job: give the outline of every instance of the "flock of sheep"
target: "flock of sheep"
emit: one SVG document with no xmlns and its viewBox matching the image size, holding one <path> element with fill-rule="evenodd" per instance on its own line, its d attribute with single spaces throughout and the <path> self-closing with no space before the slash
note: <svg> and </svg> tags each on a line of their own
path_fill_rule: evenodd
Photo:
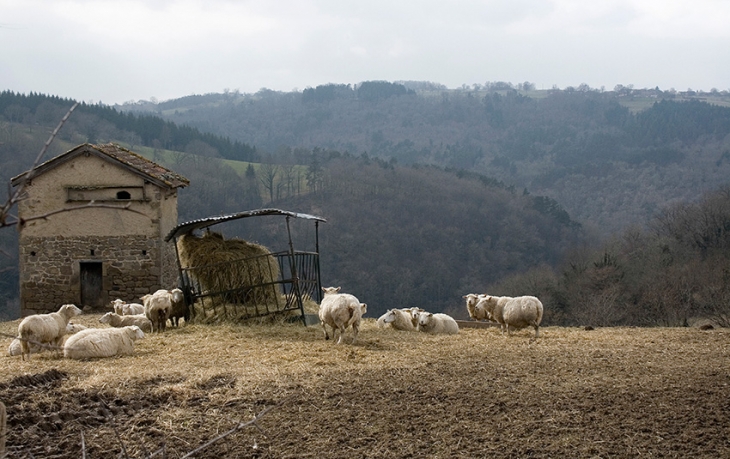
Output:
<svg viewBox="0 0 730 459">
<path fill-rule="evenodd" d="M 23 319 L 18 326 L 18 336 L 11 344 L 7 352 L 12 356 L 21 354 L 21 359 L 30 359 L 31 353 L 47 348 L 62 349 L 64 357 L 74 359 L 98 358 L 133 354 L 135 340 L 144 338 L 144 333 L 165 331 L 168 319 L 176 327 L 180 318 L 188 319 L 187 310 L 181 289 L 168 290 L 161 289 L 141 297 L 143 304 L 127 303 L 119 299 L 112 302 L 113 312 L 108 312 L 99 319 L 101 323 L 111 325 L 106 328 L 89 328 L 69 322 L 82 311 L 73 304 L 65 304 L 55 313 L 30 315 Z M 475 320 L 487 320 L 498 323 L 503 333 L 531 326 L 535 329 L 535 338 L 539 337 L 539 326 L 543 316 L 543 304 L 534 296 L 508 297 L 499 297 L 482 294 L 468 294 L 463 297 L 470 317 Z M 362 318 L 367 311 L 367 305 L 361 302 L 353 295 L 340 292 L 340 287 L 324 287 L 319 316 L 326 340 L 331 338 L 327 327 L 332 328 L 332 338 L 339 344 L 343 343 L 345 331 L 352 327 L 352 343 L 356 342 Z M 459 332 L 459 325 L 451 316 L 441 313 L 431 313 L 417 307 L 397 309 L 391 309 L 377 319 L 377 327 L 437 334 L 455 334 Z"/>
<path fill-rule="evenodd" d="M 469 294 L 464 296 L 468 313 L 471 318 L 478 321 L 487 320 L 498 323 L 503 333 L 531 326 L 535 329 L 535 338 L 539 337 L 539 328 L 543 315 L 543 305 L 535 296 L 507 297 L 498 297 L 485 294 Z M 324 294 L 319 311 L 319 317 L 324 331 L 325 339 L 329 339 L 328 326 L 332 329 L 333 340 L 339 332 L 338 344 L 342 343 L 345 330 L 351 326 L 353 331 L 352 343 L 356 341 L 362 316 L 367 310 L 367 305 L 361 302 L 353 295 L 340 292 L 340 287 L 322 287 Z M 456 334 L 460 330 L 457 321 L 445 313 L 431 313 L 417 307 L 391 309 L 377 319 L 378 328 L 388 327 L 405 331 L 417 331 L 435 334 Z"/>
<path fill-rule="evenodd" d="M 31 353 L 40 351 L 45 348 L 62 349 L 64 357 L 74 359 L 83 359 L 109 357 L 120 355 L 129 355 L 133 353 L 135 340 L 143 338 L 145 332 L 164 332 L 168 318 L 175 327 L 180 317 L 186 317 L 186 309 L 182 292 L 177 288 L 170 291 L 162 289 L 142 297 L 143 304 L 126 303 L 119 299 L 111 302 L 115 312 L 109 312 L 100 317 L 100 322 L 111 326 L 106 328 L 88 328 L 78 324 L 70 323 L 71 319 L 83 312 L 74 304 L 65 304 L 56 312 L 45 314 L 36 314 L 25 317 L 18 326 L 18 336 L 10 345 L 8 350 L 9 356 L 20 355 L 22 360 L 30 359 Z"/>
<path fill-rule="evenodd" d="M 518 330 L 530 326 L 535 329 L 535 338 L 539 337 L 539 328 L 543 315 L 543 306 L 539 299 L 533 296 L 508 297 L 504 296 L 498 297 L 485 294 L 465 294 L 467 311 L 472 319 L 479 320 L 488 320 L 498 323 L 503 333 L 507 330 L 508 336 L 512 330 Z"/>
</svg>

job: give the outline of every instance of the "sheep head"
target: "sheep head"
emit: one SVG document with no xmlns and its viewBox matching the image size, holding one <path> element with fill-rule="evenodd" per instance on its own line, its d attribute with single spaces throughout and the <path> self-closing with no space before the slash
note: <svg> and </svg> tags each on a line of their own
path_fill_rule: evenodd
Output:
<svg viewBox="0 0 730 459">
<path fill-rule="evenodd" d="M 65 304 L 59 309 L 59 313 L 64 317 L 68 319 L 75 316 L 79 315 L 83 312 L 78 307 L 73 304 Z"/>
<path fill-rule="evenodd" d="M 428 325 L 431 320 L 432 316 L 433 318 L 433 313 L 431 313 L 423 312 L 419 314 L 418 321 L 419 325 L 424 326 Z"/>
<path fill-rule="evenodd" d="M 136 325 L 133 325 L 129 327 L 131 328 L 131 329 L 134 333 L 137 339 L 143 339 L 145 336 L 144 332 Z"/>
<path fill-rule="evenodd" d="M 112 312 L 106 312 L 99 320 L 99 322 L 104 323 L 109 323 L 111 322 Z"/>
<path fill-rule="evenodd" d="M 395 321 L 396 319 L 396 314 L 395 310 L 391 309 L 383 316 L 383 319 L 384 323 L 391 323 Z"/>
<path fill-rule="evenodd" d="M 339 287 L 322 287 L 322 291 L 323 291 L 325 295 L 332 294 L 336 294 L 340 292 L 341 288 L 341 287 L 337 286 Z"/>
</svg>

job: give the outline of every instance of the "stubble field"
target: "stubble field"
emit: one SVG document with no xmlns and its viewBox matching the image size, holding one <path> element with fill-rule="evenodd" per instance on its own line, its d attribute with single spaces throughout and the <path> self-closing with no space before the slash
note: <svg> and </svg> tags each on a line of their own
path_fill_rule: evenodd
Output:
<svg viewBox="0 0 730 459">
<path fill-rule="evenodd" d="M 181 457 L 215 439 L 219 439 L 193 455 L 198 458 L 512 458 L 519 457 L 542 458 L 730 458 L 730 329 L 702 330 L 694 328 L 608 328 L 589 331 L 579 328 L 545 327 L 536 342 L 526 330 L 505 338 L 497 329 L 462 329 L 457 336 L 436 336 L 380 329 L 368 318 L 355 345 L 324 341 L 320 326 L 282 325 L 189 325 L 138 341 L 134 356 L 92 361 L 70 361 L 46 351 L 23 363 L 19 357 L 0 357 L 0 400 L 6 404 L 8 416 L 8 458 L 48 458 Z M 99 315 L 81 315 L 74 322 L 97 327 Z M 18 321 L 0 323 L 0 333 L 16 333 Z"/>
</svg>

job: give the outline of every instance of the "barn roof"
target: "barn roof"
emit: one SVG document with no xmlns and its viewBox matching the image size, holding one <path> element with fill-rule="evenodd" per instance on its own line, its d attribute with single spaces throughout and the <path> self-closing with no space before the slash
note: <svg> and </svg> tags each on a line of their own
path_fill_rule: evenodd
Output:
<svg viewBox="0 0 730 459">
<path fill-rule="evenodd" d="M 112 162 L 137 174 L 141 174 L 159 186 L 165 186 L 171 188 L 185 187 L 189 185 L 188 179 L 140 155 L 113 143 L 95 145 L 86 143 L 78 146 L 37 166 L 33 171 L 32 176 L 40 175 L 83 154 L 92 154 Z M 27 171 L 11 179 L 12 187 L 17 185 L 28 175 Z"/>
<path fill-rule="evenodd" d="M 308 214 L 287 211 L 278 209 L 269 208 L 267 209 L 259 209 L 239 212 L 234 214 L 204 218 L 191 221 L 179 224 L 171 230 L 165 238 L 165 241 L 169 241 L 182 235 L 191 232 L 195 230 L 205 228 L 217 224 L 238 219 L 257 216 L 280 215 L 290 217 L 326 222 L 324 218 Z"/>
</svg>

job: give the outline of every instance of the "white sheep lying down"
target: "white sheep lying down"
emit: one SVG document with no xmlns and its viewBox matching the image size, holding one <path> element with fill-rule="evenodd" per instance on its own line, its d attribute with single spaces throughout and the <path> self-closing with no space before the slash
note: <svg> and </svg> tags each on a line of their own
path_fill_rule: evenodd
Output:
<svg viewBox="0 0 730 459">
<path fill-rule="evenodd" d="M 389 325 L 392 329 L 407 331 L 416 331 L 416 326 L 412 317 L 410 309 L 390 309 L 378 319 L 377 323 L 380 328 L 388 327 Z"/>
<path fill-rule="evenodd" d="M 543 306 L 539 299 L 533 296 L 507 297 L 497 297 L 487 295 L 481 299 L 474 308 L 481 313 L 487 314 L 493 320 L 500 324 L 502 334 L 506 330 L 509 336 L 512 330 L 518 330 L 526 327 L 531 326 L 535 329 L 535 338 L 539 338 L 539 328 L 543 315 Z"/>
<path fill-rule="evenodd" d="M 22 355 L 21 340 L 16 337 L 11 343 L 8 348 L 8 355 L 13 356 Z M 66 331 L 64 337 L 65 339 L 67 335 L 73 334 L 83 329 L 88 328 L 83 325 L 71 323 L 69 322 L 66 327 Z M 47 347 L 34 343 L 30 343 L 30 349 L 31 353 L 36 353 L 41 352 L 47 349 Z"/>
<path fill-rule="evenodd" d="M 134 315 L 119 315 L 113 312 L 108 312 L 99 319 L 99 322 L 108 324 L 113 327 L 117 328 L 127 326 L 136 325 L 144 332 L 148 333 L 152 331 L 152 323 L 144 314 Z"/>
<path fill-rule="evenodd" d="M 117 328 L 90 328 L 81 331 L 69 337 L 64 346 L 64 357 L 74 359 L 86 359 L 110 357 L 120 355 L 131 355 L 134 350 L 134 342 L 138 339 L 144 338 L 144 332 L 136 325 Z"/>
<path fill-rule="evenodd" d="M 60 347 L 68 325 L 71 318 L 78 315 L 82 312 L 79 308 L 72 304 L 66 304 L 61 306 L 58 312 L 43 314 L 36 314 L 25 317 L 20 323 L 18 327 L 18 338 L 20 338 L 21 354 L 21 359 L 30 358 L 31 351 L 30 344 L 48 344 L 56 347 Z"/>
<path fill-rule="evenodd" d="M 135 315 L 144 314 L 145 312 L 144 306 L 142 304 L 134 303 L 127 303 L 120 299 L 116 299 L 112 302 L 112 306 L 115 313 L 119 315 Z"/>
<path fill-rule="evenodd" d="M 457 334 L 459 330 L 457 322 L 449 315 L 441 313 L 431 313 L 423 311 L 425 312 L 419 312 L 417 329 L 422 332 L 434 334 Z"/>
<path fill-rule="evenodd" d="M 353 343 L 356 341 L 362 316 L 367 310 L 367 305 L 361 302 L 353 295 L 344 293 L 340 293 L 340 287 L 323 287 L 324 296 L 321 302 L 319 310 L 319 316 L 325 335 L 325 339 L 330 339 L 327 328 L 328 324 L 332 329 L 333 340 L 335 340 L 337 332 L 339 331 L 339 338 L 335 343 L 342 344 L 345 330 L 351 326 L 353 330 Z"/>
</svg>

